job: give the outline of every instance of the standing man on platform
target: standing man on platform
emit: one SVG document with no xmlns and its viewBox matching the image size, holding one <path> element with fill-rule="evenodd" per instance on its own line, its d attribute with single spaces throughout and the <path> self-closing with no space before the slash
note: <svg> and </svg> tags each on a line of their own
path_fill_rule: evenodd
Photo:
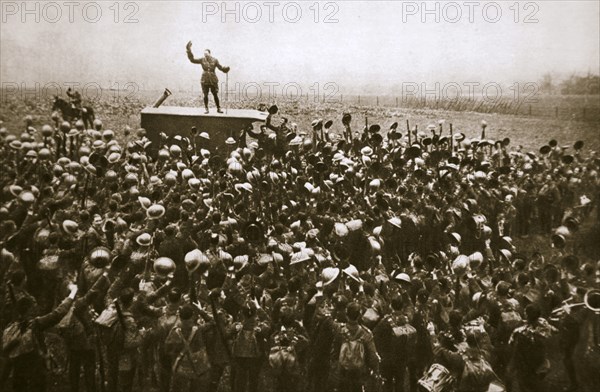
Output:
<svg viewBox="0 0 600 392">
<path fill-rule="evenodd" d="M 215 103 L 216 104 L 218 113 L 223 113 L 220 107 L 220 102 L 218 96 L 218 79 L 215 70 L 217 68 L 225 73 L 229 72 L 230 67 L 223 67 L 216 58 L 212 57 L 209 49 L 204 50 L 204 57 L 198 59 L 194 58 L 193 54 L 191 50 L 192 42 L 188 41 L 186 48 L 188 57 L 191 62 L 195 64 L 201 64 L 204 71 L 201 78 L 201 86 L 204 98 L 205 114 L 209 114 L 208 103 L 208 95 L 209 91 L 212 92 Z"/>
</svg>

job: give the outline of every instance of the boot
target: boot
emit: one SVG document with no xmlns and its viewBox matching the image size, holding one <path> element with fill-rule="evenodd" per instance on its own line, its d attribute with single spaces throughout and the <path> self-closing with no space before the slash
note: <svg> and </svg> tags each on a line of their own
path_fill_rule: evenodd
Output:
<svg viewBox="0 0 600 392">
<path fill-rule="evenodd" d="M 209 110 L 208 107 L 205 107 L 205 112 L 203 113 L 208 114 L 209 114 Z"/>
<path fill-rule="evenodd" d="M 217 109 L 217 113 L 223 113 L 223 112 L 219 106 Z"/>
</svg>

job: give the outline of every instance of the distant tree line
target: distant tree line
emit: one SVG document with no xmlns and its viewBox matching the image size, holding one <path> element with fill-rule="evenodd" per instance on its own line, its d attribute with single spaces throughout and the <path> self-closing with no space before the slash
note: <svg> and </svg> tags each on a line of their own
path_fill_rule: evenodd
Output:
<svg viewBox="0 0 600 392">
<path fill-rule="evenodd" d="M 596 95 L 600 94 L 600 75 L 588 74 L 584 76 L 572 75 L 566 79 L 559 82 L 556 81 L 552 75 L 547 73 L 548 74 L 544 74 L 540 82 L 540 91 L 544 93 L 567 95 Z"/>
</svg>

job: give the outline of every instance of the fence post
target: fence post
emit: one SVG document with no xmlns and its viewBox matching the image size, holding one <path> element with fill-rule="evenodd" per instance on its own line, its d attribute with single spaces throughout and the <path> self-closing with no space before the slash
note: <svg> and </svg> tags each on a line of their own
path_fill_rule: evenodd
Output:
<svg viewBox="0 0 600 392">
<path fill-rule="evenodd" d="M 395 98 L 396 106 L 397 108 L 398 106 L 398 97 Z"/>
<path fill-rule="evenodd" d="M 377 95 L 376 100 L 376 105 L 379 106 L 379 98 Z"/>
<path fill-rule="evenodd" d="M 362 96 L 358 95 L 358 105 L 360 105 L 361 101 L 361 97 Z"/>
</svg>

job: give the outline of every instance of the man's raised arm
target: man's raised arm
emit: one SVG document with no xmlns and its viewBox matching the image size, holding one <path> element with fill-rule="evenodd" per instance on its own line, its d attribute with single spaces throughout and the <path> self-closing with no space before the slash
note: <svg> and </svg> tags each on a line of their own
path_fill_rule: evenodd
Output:
<svg viewBox="0 0 600 392">
<path fill-rule="evenodd" d="M 201 59 L 195 59 L 192 52 L 191 47 L 192 47 L 192 43 L 193 42 L 189 41 L 186 46 L 186 50 L 189 61 L 195 64 L 199 64 L 201 63 Z"/>
</svg>

